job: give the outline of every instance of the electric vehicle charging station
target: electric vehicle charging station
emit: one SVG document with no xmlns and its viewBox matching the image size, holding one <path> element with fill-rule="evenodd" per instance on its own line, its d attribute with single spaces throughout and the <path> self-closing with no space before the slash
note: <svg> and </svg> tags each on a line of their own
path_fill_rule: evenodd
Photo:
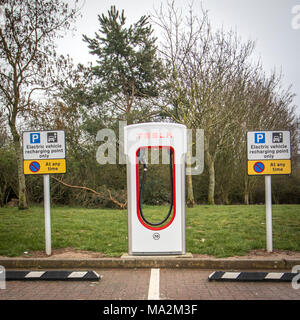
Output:
<svg viewBox="0 0 300 320">
<path fill-rule="evenodd" d="M 187 137 L 186 126 L 180 124 L 152 122 L 154 123 L 146 123 L 130 125 L 124 127 L 124 152 L 126 156 L 127 166 L 127 185 L 128 207 L 128 229 L 129 255 L 165 255 L 186 254 L 185 243 L 185 156 L 187 152 Z M 151 161 L 152 155 L 160 151 L 162 154 L 162 162 L 169 165 L 170 185 L 170 206 L 161 221 L 150 221 L 143 211 L 143 192 L 148 168 L 149 158 Z"/>
</svg>

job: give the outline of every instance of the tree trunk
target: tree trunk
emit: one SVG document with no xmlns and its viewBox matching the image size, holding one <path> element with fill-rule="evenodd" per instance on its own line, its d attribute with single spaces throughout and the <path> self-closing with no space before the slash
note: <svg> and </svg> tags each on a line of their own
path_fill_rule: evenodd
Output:
<svg viewBox="0 0 300 320">
<path fill-rule="evenodd" d="M 249 205 L 249 178 L 246 174 L 244 182 L 244 203 L 245 205 Z"/>
<path fill-rule="evenodd" d="M 188 175 L 186 176 L 187 182 L 187 205 L 189 208 L 193 208 L 195 203 L 194 198 L 193 192 L 192 175 Z"/>
<path fill-rule="evenodd" d="M 19 208 L 20 210 L 27 209 L 28 207 L 26 195 L 26 189 L 25 176 L 23 172 L 23 163 L 22 150 L 20 141 L 20 137 L 16 129 L 15 123 L 10 122 L 10 127 L 13 138 L 15 152 L 16 154 L 17 163 L 18 183 L 18 188 Z"/>
<path fill-rule="evenodd" d="M 206 138 L 205 140 L 205 153 L 206 161 L 208 168 L 209 176 L 208 195 L 208 204 L 214 205 L 215 203 L 214 199 L 215 189 L 215 174 L 214 159 L 211 155 L 209 151 L 209 144 Z"/>
<path fill-rule="evenodd" d="M 192 152 L 191 148 L 188 148 L 187 154 L 186 157 L 187 175 L 186 174 L 187 190 L 187 206 L 191 208 L 193 208 L 195 203 L 194 199 L 193 188 L 192 179 L 192 175 L 190 174 L 189 173 L 191 165 L 191 152 Z"/>
<path fill-rule="evenodd" d="M 222 192 L 222 196 L 223 204 L 228 205 L 230 204 L 229 195 L 228 191 L 223 189 Z"/>
<path fill-rule="evenodd" d="M 216 204 L 215 203 L 214 197 L 215 191 L 215 174 L 214 161 L 212 158 L 211 160 L 208 164 L 209 176 L 208 196 L 208 203 L 212 205 Z"/>
</svg>

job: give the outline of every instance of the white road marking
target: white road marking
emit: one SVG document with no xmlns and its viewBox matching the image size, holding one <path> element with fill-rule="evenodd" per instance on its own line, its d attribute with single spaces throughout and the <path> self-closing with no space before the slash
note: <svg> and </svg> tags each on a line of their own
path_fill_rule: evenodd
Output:
<svg viewBox="0 0 300 320">
<path fill-rule="evenodd" d="M 160 269 L 151 269 L 151 273 L 150 277 L 148 295 L 148 300 L 159 300 L 159 292 L 160 274 Z"/>
<path fill-rule="evenodd" d="M 240 274 L 240 272 L 225 272 L 225 273 L 222 277 L 222 279 L 236 279 Z"/>
<path fill-rule="evenodd" d="M 70 278 L 83 278 L 85 274 L 86 276 L 87 272 L 86 271 L 84 272 L 73 272 L 67 277 Z"/>
<path fill-rule="evenodd" d="M 39 278 L 46 272 L 44 271 L 32 271 L 28 273 L 25 277 L 26 278 Z"/>
<path fill-rule="evenodd" d="M 280 279 L 283 275 L 285 273 L 268 273 L 266 277 L 264 278 L 267 279 L 274 279 L 272 280 Z"/>
</svg>

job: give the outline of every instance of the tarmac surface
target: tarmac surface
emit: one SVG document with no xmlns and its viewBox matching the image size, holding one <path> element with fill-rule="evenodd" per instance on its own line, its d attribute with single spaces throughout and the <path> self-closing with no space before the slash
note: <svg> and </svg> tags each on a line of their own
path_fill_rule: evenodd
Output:
<svg viewBox="0 0 300 320">
<path fill-rule="evenodd" d="M 7 281 L 5 290 L 0 290 L 0 300 L 148 300 L 150 294 L 151 272 L 152 269 L 147 268 L 129 269 L 124 268 L 120 269 L 115 268 L 113 269 L 106 269 L 94 270 L 101 276 L 101 280 L 96 282 L 82 281 Z M 291 283 L 282 282 L 243 282 L 212 282 L 208 281 L 208 276 L 215 270 L 183 269 L 165 269 L 159 269 L 159 276 L 158 293 L 155 300 L 296 300 L 300 301 L 300 290 L 293 289 Z M 152 301 L 156 297 L 152 295 Z"/>
<path fill-rule="evenodd" d="M 101 280 L 97 281 L 6 281 L 4 289 L 0 290 L 0 300 L 290 300 L 300 300 L 300 289 L 295 289 L 290 282 L 216 282 L 207 280 L 212 272 L 220 270 L 233 271 L 247 271 L 290 272 L 294 266 L 299 265 L 300 271 L 300 259 L 258 259 L 254 260 L 248 259 L 198 259 L 187 255 L 183 257 L 129 257 L 124 255 L 123 258 L 79 259 L 28 258 L 0 258 L 0 264 L 7 270 L 36 270 L 40 271 L 47 270 L 94 270 L 101 276 Z"/>
</svg>

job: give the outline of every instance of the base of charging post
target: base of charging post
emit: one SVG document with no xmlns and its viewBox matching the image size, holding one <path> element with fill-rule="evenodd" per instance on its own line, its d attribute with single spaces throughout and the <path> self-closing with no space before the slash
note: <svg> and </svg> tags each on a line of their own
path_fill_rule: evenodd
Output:
<svg viewBox="0 0 300 320">
<path fill-rule="evenodd" d="M 193 258 L 193 257 L 192 253 L 188 252 L 184 254 L 163 255 L 165 254 L 158 255 L 160 254 L 154 255 L 142 255 L 130 254 L 126 253 L 122 254 L 121 259 L 141 260 L 150 260 L 152 261 L 156 259 L 159 260 L 163 260 L 187 258 Z"/>
</svg>

